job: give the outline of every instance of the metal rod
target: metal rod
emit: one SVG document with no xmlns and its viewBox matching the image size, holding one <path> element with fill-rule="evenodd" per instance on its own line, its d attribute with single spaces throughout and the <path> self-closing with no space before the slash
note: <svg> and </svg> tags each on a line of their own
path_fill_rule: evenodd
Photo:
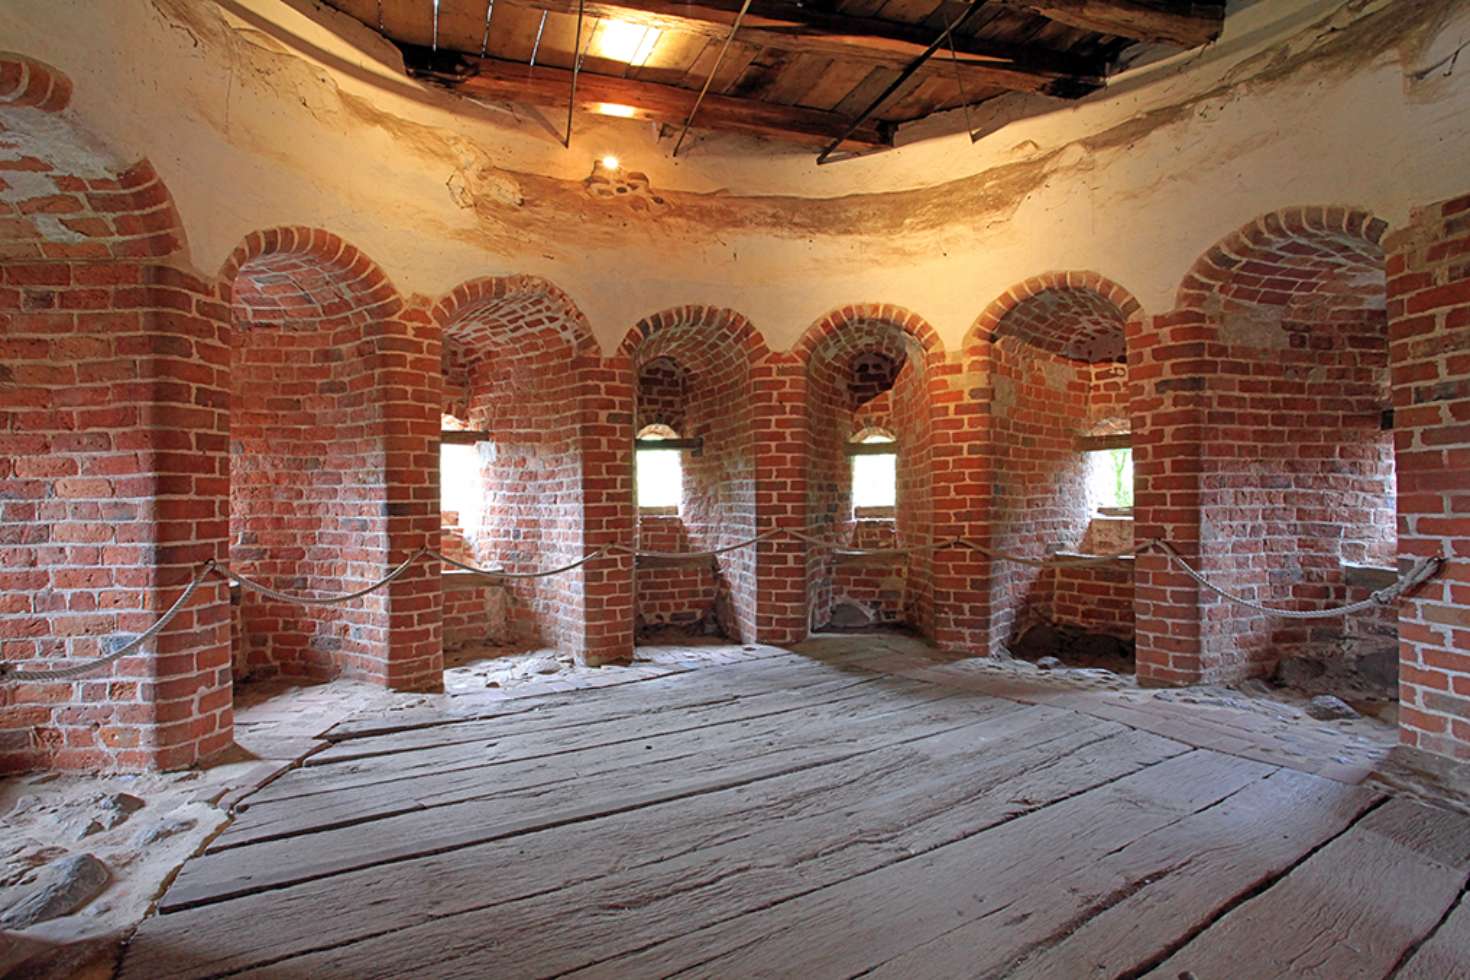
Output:
<svg viewBox="0 0 1470 980">
<path fill-rule="evenodd" d="M 952 33 L 964 25 L 984 4 L 985 0 L 972 0 L 964 13 L 927 47 L 925 51 L 909 64 L 891 84 L 883 90 L 861 114 L 849 124 L 846 130 L 823 149 L 816 161 L 819 165 L 824 164 L 832 153 L 844 142 L 899 88 L 909 80 L 950 37 Z"/>
<path fill-rule="evenodd" d="M 383 9 L 382 0 L 378 0 L 377 4 L 378 22 L 378 28 L 380 33 L 384 32 Z"/>
<path fill-rule="evenodd" d="M 433 7 L 433 25 L 432 50 L 437 51 L 439 27 L 440 0 L 433 0 L 432 9 Z"/>
<path fill-rule="evenodd" d="M 952 64 L 954 68 L 957 86 L 960 94 L 966 127 L 973 144 L 978 139 L 971 118 L 970 103 L 965 87 L 952 31 L 950 31 L 948 38 Z M 950 29 L 950 23 L 947 16 L 944 16 L 946 27 Z"/>
<path fill-rule="evenodd" d="M 750 5 L 751 0 L 743 0 L 742 5 L 723 44 L 715 63 L 705 81 L 676 142 L 672 155 L 677 158 L 680 148 L 704 99 L 736 33 Z"/>
<path fill-rule="evenodd" d="M 582 61 L 581 43 L 584 13 L 585 9 L 585 0 L 579 0 L 578 9 L 576 35 L 569 100 L 567 112 L 566 135 L 564 141 L 564 146 L 570 149 L 578 78 Z"/>
<path fill-rule="evenodd" d="M 529 69 L 534 70 L 539 49 L 548 15 L 548 11 L 543 10 L 534 42 L 529 64 Z"/>
<path fill-rule="evenodd" d="M 482 37 L 482 43 L 481 58 L 486 57 L 488 53 L 488 41 L 491 25 L 491 21 L 493 13 L 493 0 L 487 0 L 486 12 Z"/>
</svg>

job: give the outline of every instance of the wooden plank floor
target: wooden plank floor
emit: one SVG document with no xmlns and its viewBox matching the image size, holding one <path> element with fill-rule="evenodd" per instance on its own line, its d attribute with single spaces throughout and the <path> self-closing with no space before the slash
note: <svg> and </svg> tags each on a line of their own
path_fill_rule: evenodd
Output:
<svg viewBox="0 0 1470 980">
<path fill-rule="evenodd" d="M 611 977 L 698 976 L 905 977 L 1470 977 L 1470 820 L 1353 784 L 1352 770 L 1296 746 L 1275 759 L 1276 741 L 1253 740 L 1248 720 L 1213 711 L 1191 729 L 1185 705 L 1126 704 L 1107 692 L 1021 690 L 1007 677 L 882 651 L 881 655 L 769 656 L 593 690 L 355 720 L 333 731 L 333 746 L 246 799 L 231 826 L 185 867 L 128 945 L 122 977 Z"/>
</svg>

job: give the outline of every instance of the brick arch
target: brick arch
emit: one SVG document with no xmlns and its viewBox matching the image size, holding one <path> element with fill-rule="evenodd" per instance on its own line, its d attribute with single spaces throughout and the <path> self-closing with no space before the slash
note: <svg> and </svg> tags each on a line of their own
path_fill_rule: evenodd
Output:
<svg viewBox="0 0 1470 980">
<path fill-rule="evenodd" d="M 804 461 L 806 526 L 809 533 L 859 547 L 880 547 L 926 541 L 935 530 L 934 477 L 936 403 L 932 383 L 945 351 L 936 330 L 920 316 L 893 304 L 852 304 L 829 312 L 811 325 L 792 349 L 804 375 L 805 455 Z M 922 552 L 879 565 L 854 565 L 826 550 L 808 549 L 805 555 L 805 617 L 810 627 L 825 627 L 845 605 L 861 609 L 873 622 L 905 623 L 932 637 L 936 629 L 933 556 Z M 853 463 L 846 453 L 848 441 L 857 431 L 875 426 L 891 432 L 899 444 L 896 471 L 897 507 L 890 513 L 859 516 L 854 507 Z"/>
<path fill-rule="evenodd" d="M 943 355 L 943 344 L 936 330 L 922 317 L 899 306 L 888 304 L 867 303 L 844 306 L 825 314 L 808 327 L 793 349 L 802 363 L 810 363 L 813 355 L 827 348 L 835 352 L 846 346 L 852 354 L 857 352 L 860 333 L 872 334 L 871 325 L 884 324 L 910 338 L 928 355 Z"/>
<path fill-rule="evenodd" d="M 585 448 L 578 429 L 587 389 L 583 371 L 597 366 L 600 352 L 587 318 L 566 292 L 547 279 L 531 275 L 480 276 L 458 284 L 430 307 L 427 319 L 442 331 L 441 368 L 446 413 L 465 420 L 470 428 L 487 432 L 492 452 L 479 454 L 480 506 L 474 515 L 459 515 L 467 559 L 524 573 L 569 563 L 583 554 L 586 503 Z M 511 582 L 492 590 L 458 591 L 446 607 L 446 637 L 495 635 L 511 642 L 555 646 L 571 654 L 588 650 L 583 569 L 561 575 Z"/>
<path fill-rule="evenodd" d="M 1073 360 L 1094 361 L 1121 359 L 1125 351 L 1125 324 L 1143 319 L 1142 307 L 1132 293 L 1114 281 L 1091 271 L 1047 272 L 1015 284 L 990 303 L 967 333 L 965 349 L 972 352 L 979 345 L 1010 335 L 1044 350 Z"/>
<path fill-rule="evenodd" d="M 683 436 L 702 438 L 703 448 L 682 456 L 683 495 L 678 516 L 638 514 L 636 525 L 639 544 L 653 550 L 686 551 L 720 547 L 755 535 L 757 518 L 755 367 L 770 353 L 763 339 L 747 317 L 727 308 L 688 304 L 660 311 L 634 324 L 618 347 L 617 359 L 628 366 L 634 390 L 632 431 L 650 422 L 668 424 Z M 715 619 L 731 639 L 748 642 L 755 638 L 757 618 L 755 550 L 747 548 L 721 555 L 716 564 L 639 571 L 636 582 L 636 616 L 646 627 Z M 729 616 L 721 611 L 720 595 L 729 593 Z"/>
<path fill-rule="evenodd" d="M 745 316 L 728 308 L 700 305 L 685 305 L 664 310 L 646 317 L 629 329 L 619 346 L 618 353 L 628 358 L 637 368 L 659 357 L 667 357 L 694 375 L 718 374 L 735 366 L 750 366 L 767 358 L 769 350 L 762 335 Z"/>
<path fill-rule="evenodd" d="M 1395 461 L 1393 437 L 1380 423 L 1390 392 L 1386 265 L 1382 243 L 1389 224 L 1361 207 L 1291 206 L 1259 216 L 1206 248 L 1181 281 L 1167 326 L 1187 342 L 1155 346 L 1147 357 L 1162 380 L 1148 392 L 1191 438 L 1183 444 L 1153 443 L 1138 452 L 1139 501 L 1170 516 L 1152 522 L 1183 548 L 1197 542 L 1199 565 L 1215 584 L 1283 608 L 1312 609 L 1357 598 L 1344 570 L 1346 563 L 1390 563 L 1397 547 L 1394 525 Z M 1139 635 L 1140 671 L 1168 681 L 1269 674 L 1283 657 L 1343 656 L 1364 635 L 1392 635 L 1392 611 L 1363 613 L 1305 632 L 1286 620 L 1227 604 L 1211 594 L 1185 598 L 1165 619 L 1198 618 L 1199 646 L 1184 657 L 1169 654 L 1170 634 Z M 1158 489 L 1183 462 L 1199 476 L 1195 507 L 1179 509 Z M 1140 560 L 1140 599 L 1148 577 L 1166 575 L 1156 557 Z M 1159 608 L 1168 589 L 1167 579 L 1147 599 Z M 1252 538 L 1252 552 L 1240 554 L 1238 541 Z"/>
<path fill-rule="evenodd" d="M 1042 560 L 1052 547 L 1083 548 L 1089 537 L 1093 513 L 1088 501 L 1087 465 L 1074 440 L 1107 418 L 1110 427 L 1125 432 L 1130 428 L 1126 370 L 1122 364 L 1128 333 L 1144 321 L 1141 305 L 1129 290 L 1094 271 L 1062 270 L 1034 275 L 1006 289 L 983 310 L 965 337 L 965 360 L 985 380 L 988 439 L 998 463 L 989 482 L 989 531 L 992 547 Z M 1058 570 L 1014 565 L 989 578 L 988 645 L 993 653 L 1010 645 L 1035 621 L 1065 614 L 1059 600 L 1068 591 Z M 1107 626 L 1110 632 L 1131 633 L 1130 617 L 1120 614 L 1114 622 L 1067 618 L 1071 625 Z"/>
<path fill-rule="evenodd" d="M 1333 293 L 1343 297 L 1383 292 L 1384 253 L 1381 242 L 1389 224 L 1365 209 L 1339 206 L 1297 206 L 1262 215 L 1221 239 L 1202 254 L 1181 282 L 1175 298 L 1178 310 L 1202 310 L 1216 295 L 1241 303 L 1285 306 L 1305 294 Z"/>
<path fill-rule="evenodd" d="M 0 52 L 0 129 L 8 155 L 17 158 L 9 167 L 23 178 L 0 182 L 0 259 L 137 260 L 167 256 L 180 250 L 184 243 L 182 224 L 168 190 L 147 158 L 129 164 L 63 114 L 72 99 L 72 83 L 64 73 L 47 64 L 16 53 Z"/>
<path fill-rule="evenodd" d="M 331 232 L 307 226 L 284 226 L 249 233 L 226 260 L 218 276 L 220 298 L 233 309 L 237 318 L 248 322 L 316 322 L 358 314 L 372 320 L 387 320 L 397 315 L 405 306 L 398 292 L 381 267 L 365 253 Z"/>
<path fill-rule="evenodd" d="M 251 232 L 226 259 L 215 289 L 241 328 L 230 331 L 230 562 L 241 571 L 285 591 L 348 592 L 380 577 L 402 532 L 389 521 L 389 503 L 396 493 L 388 434 L 394 413 L 390 356 L 402 356 L 401 297 L 377 263 L 338 236 L 318 228 L 287 226 Z M 344 675 L 383 682 L 390 676 L 390 592 L 377 592 L 345 605 L 308 609 L 251 596 L 241 604 L 242 657 L 251 672 L 324 678 Z"/>
<path fill-rule="evenodd" d="M 544 278 L 530 275 L 517 275 L 477 277 L 458 285 L 431 307 L 430 316 L 448 337 L 469 352 L 486 352 L 496 344 L 519 341 L 534 333 L 558 338 L 570 344 L 577 354 L 595 354 L 597 346 L 589 320 L 576 304 L 561 288 Z"/>
<path fill-rule="evenodd" d="M 15 52 L 0 52 L 0 107 L 32 107 L 51 113 L 60 112 L 69 105 L 72 93 L 72 83 L 66 75 L 54 67 Z"/>
</svg>

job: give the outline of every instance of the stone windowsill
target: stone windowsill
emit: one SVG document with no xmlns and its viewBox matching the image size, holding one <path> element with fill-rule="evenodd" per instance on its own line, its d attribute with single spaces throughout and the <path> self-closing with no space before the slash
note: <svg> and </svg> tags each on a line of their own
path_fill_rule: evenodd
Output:
<svg viewBox="0 0 1470 980">
<path fill-rule="evenodd" d="M 466 590 L 483 587 L 494 588 L 504 588 L 504 582 L 497 582 L 479 575 L 446 565 L 441 573 L 441 587 L 447 590 Z"/>
<path fill-rule="evenodd" d="M 1400 559 L 1399 568 L 1386 565 L 1375 565 L 1341 562 L 1346 584 L 1350 587 L 1366 589 L 1372 591 L 1383 589 L 1397 582 L 1401 573 L 1412 567 L 1412 560 L 1406 561 Z"/>
<path fill-rule="evenodd" d="M 1064 550 L 1051 553 L 1048 557 L 1053 558 L 1069 559 L 1082 558 L 1098 558 L 1103 556 L 1085 553 L 1080 551 Z M 1130 565 L 1134 563 L 1136 557 L 1132 554 L 1117 556 L 1117 563 Z"/>
</svg>

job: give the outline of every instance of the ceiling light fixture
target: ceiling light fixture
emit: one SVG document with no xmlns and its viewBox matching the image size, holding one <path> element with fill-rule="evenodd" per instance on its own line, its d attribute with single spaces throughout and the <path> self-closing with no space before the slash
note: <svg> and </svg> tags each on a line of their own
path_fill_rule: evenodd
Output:
<svg viewBox="0 0 1470 980">
<path fill-rule="evenodd" d="M 609 171 L 614 171 L 618 170 L 620 166 L 620 162 L 618 157 L 614 155 L 609 154 L 603 156 L 600 161 L 602 168 Z"/>
<path fill-rule="evenodd" d="M 638 111 L 635 107 L 624 104 L 601 102 L 594 105 L 596 112 L 603 115 L 621 118 L 634 118 Z"/>
</svg>

